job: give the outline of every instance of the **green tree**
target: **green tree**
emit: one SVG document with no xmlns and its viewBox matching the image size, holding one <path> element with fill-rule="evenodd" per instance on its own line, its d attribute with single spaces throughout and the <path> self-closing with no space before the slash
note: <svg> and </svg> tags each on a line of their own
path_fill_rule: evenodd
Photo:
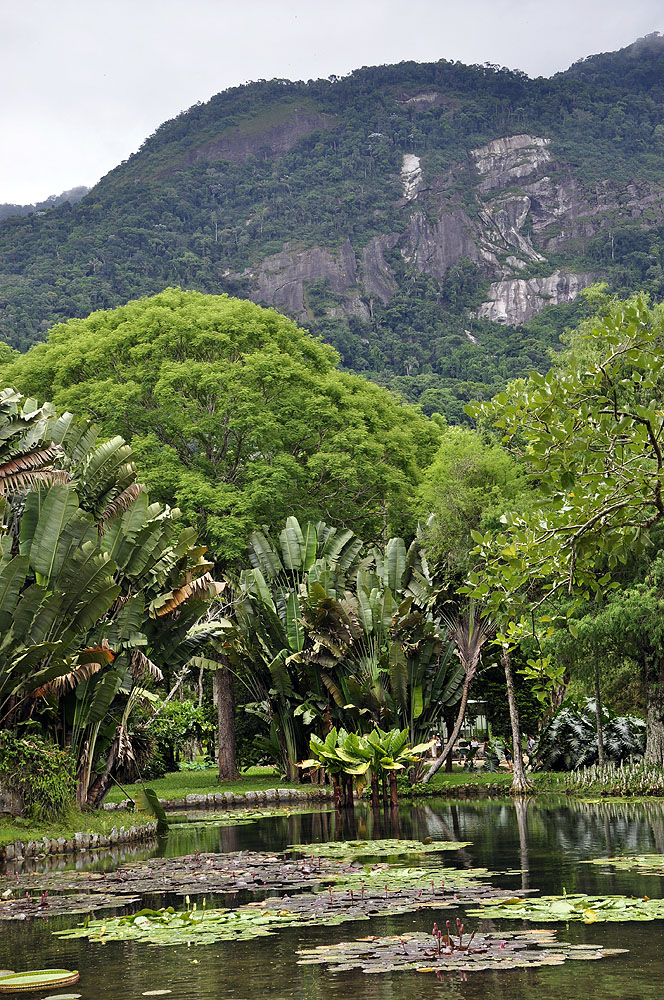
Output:
<svg viewBox="0 0 664 1000">
<path fill-rule="evenodd" d="M 424 474 L 419 492 L 423 514 L 430 516 L 424 533 L 424 545 L 430 562 L 449 577 L 457 577 L 467 570 L 471 551 L 475 544 L 471 532 L 475 530 L 487 531 L 498 526 L 500 516 L 507 510 L 523 504 L 528 486 L 524 470 L 502 445 L 494 440 L 486 439 L 477 431 L 467 427 L 451 426 L 443 429 L 439 449 L 433 461 Z"/>
<path fill-rule="evenodd" d="M 5 379 L 97 420 L 107 434 L 120 434 L 130 441 L 153 496 L 177 506 L 205 531 L 218 558 L 239 559 L 250 533 L 266 523 L 277 523 L 292 512 L 302 519 L 328 519 L 375 539 L 387 528 L 401 533 L 414 529 L 414 495 L 421 470 L 431 460 L 439 430 L 414 408 L 399 403 L 388 391 L 339 370 L 337 353 L 283 317 L 245 301 L 171 289 L 159 295 L 55 327 L 46 342 L 3 368 Z"/>
<path fill-rule="evenodd" d="M 616 588 L 618 567 L 650 549 L 652 526 L 664 519 L 664 475 L 662 387 L 664 380 L 664 308 L 650 306 L 643 295 L 628 300 L 606 302 L 601 315 L 583 325 L 570 351 L 546 376 L 533 375 L 529 380 L 517 382 L 491 402 L 473 407 L 473 414 L 497 427 L 537 480 L 543 503 L 535 511 L 505 516 L 505 530 L 493 535 L 476 535 L 479 566 L 471 575 L 469 590 L 503 620 L 506 643 L 553 626 L 542 605 L 556 594 L 566 592 L 585 601 Z M 645 653 L 644 671 L 647 695 L 647 761 L 664 764 L 664 706 L 663 661 L 657 648 Z M 577 626 L 569 620 L 571 634 Z"/>
</svg>

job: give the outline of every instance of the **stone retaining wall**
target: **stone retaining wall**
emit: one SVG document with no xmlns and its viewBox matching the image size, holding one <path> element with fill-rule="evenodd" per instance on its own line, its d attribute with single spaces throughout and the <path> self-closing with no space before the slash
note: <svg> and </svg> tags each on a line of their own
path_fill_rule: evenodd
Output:
<svg viewBox="0 0 664 1000">
<path fill-rule="evenodd" d="M 155 820 L 147 823 L 129 827 L 113 827 L 109 834 L 86 833 L 75 833 L 72 838 L 44 838 L 40 840 L 16 841 L 0 848 L 0 861 L 19 861 L 25 858 L 44 857 L 48 855 L 71 854 L 112 847 L 118 844 L 123 844 L 152 839 L 156 836 L 157 824 Z"/>
<path fill-rule="evenodd" d="M 248 791 L 244 793 L 223 792 L 203 794 L 192 793 L 183 798 L 167 800 L 159 799 L 160 803 L 165 809 L 206 808 L 218 808 L 236 805 L 255 806 L 259 804 L 314 801 L 333 798 L 333 788 L 326 786 L 312 786 L 307 788 L 292 789 L 288 788 L 278 788 L 261 791 Z M 103 808 L 108 811 L 128 809 L 132 800 L 126 799 L 118 803 L 106 803 Z"/>
<path fill-rule="evenodd" d="M 113 827 L 109 835 L 77 833 L 71 838 L 45 838 L 35 841 L 19 841 L 0 847 L 0 863 L 53 855 L 74 854 L 152 839 L 156 836 L 157 821 L 152 821 L 129 827 Z M 324 786 L 307 788 L 297 789 L 280 788 L 240 793 L 223 792 L 204 794 L 190 794 L 184 798 L 172 800 L 159 800 L 165 809 L 206 808 L 222 808 L 232 806 L 256 806 L 262 804 L 302 803 L 332 798 L 332 789 Z M 119 803 L 106 803 L 103 808 L 107 811 L 126 810 L 130 804 L 130 800 L 126 799 Z"/>
</svg>

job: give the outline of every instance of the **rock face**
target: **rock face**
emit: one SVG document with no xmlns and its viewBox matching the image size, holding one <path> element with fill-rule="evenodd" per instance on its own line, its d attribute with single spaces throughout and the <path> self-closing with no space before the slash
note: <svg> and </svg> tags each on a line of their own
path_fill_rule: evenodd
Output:
<svg viewBox="0 0 664 1000">
<path fill-rule="evenodd" d="M 572 274 L 556 271 L 550 277 L 540 278 L 503 280 L 491 284 L 489 291 L 489 300 L 481 305 L 477 313 L 478 317 L 508 325 L 517 326 L 527 322 L 548 304 L 559 304 L 573 301 L 582 289 L 589 286 L 593 280 L 592 274 Z"/>
<path fill-rule="evenodd" d="M 24 809 L 24 803 L 22 798 L 19 793 L 0 782 L 0 816 L 4 815 L 8 815 L 16 817 L 23 815 Z"/>
<path fill-rule="evenodd" d="M 265 260 L 255 272 L 247 272 L 247 276 L 255 282 L 254 300 L 270 305 L 306 324 L 309 318 L 309 312 L 305 299 L 306 285 L 323 280 L 327 282 L 332 293 L 343 300 L 345 315 L 358 315 L 364 319 L 369 319 L 369 309 L 360 297 L 360 289 L 357 282 L 357 265 L 354 251 L 348 239 L 336 255 L 325 249 L 315 248 L 295 253 L 286 250 Z"/>
<path fill-rule="evenodd" d="M 471 152 L 475 167 L 481 179 L 477 189 L 481 194 L 518 184 L 526 178 L 533 176 L 543 166 L 549 164 L 552 158 L 549 150 L 550 140 L 523 134 L 494 140 L 486 145 Z"/>
<path fill-rule="evenodd" d="M 328 317 L 370 319 L 376 302 L 387 304 L 400 287 L 390 255 L 396 251 L 407 265 L 443 284 L 448 270 L 464 257 L 476 263 L 482 275 L 492 281 L 488 298 L 476 313 L 479 317 L 508 325 L 521 325 L 548 305 L 570 302 L 599 275 L 566 273 L 552 267 L 549 276 L 525 279 L 519 273 L 534 264 L 545 265 L 547 254 L 563 250 L 571 240 L 585 240 L 613 224 L 616 216 L 640 219 L 642 224 L 656 225 L 664 221 L 664 185 L 633 183 L 622 188 L 608 180 L 587 189 L 566 165 L 555 160 L 548 138 L 522 134 L 498 138 L 470 152 L 467 163 L 444 174 L 428 176 L 419 154 L 402 153 L 400 173 L 403 195 L 401 203 L 410 218 L 400 231 L 375 236 L 365 245 L 353 246 L 348 238 L 337 251 L 316 247 L 284 250 L 242 274 L 253 285 L 252 298 L 263 304 L 271 305 L 306 324 L 311 319 L 306 290 L 312 283 L 324 281 L 335 304 L 327 307 Z M 289 142 L 290 132 L 315 127 L 333 127 L 333 121 L 322 125 L 302 112 L 294 115 L 279 143 Z M 424 109 L 442 98 L 435 92 L 425 92 L 403 101 Z M 464 178 L 466 197 L 459 195 L 459 179 Z M 244 146 L 236 146 L 234 155 L 244 156 Z"/>
<path fill-rule="evenodd" d="M 321 113 L 311 108 L 287 105 L 268 115 L 260 115 L 243 125 L 227 130 L 220 135 L 197 147 L 181 159 L 182 166 L 189 166 L 198 161 L 211 162 L 225 160 L 238 164 L 244 163 L 250 155 L 265 154 L 274 157 L 281 156 L 294 146 L 300 138 L 316 130 L 335 128 L 337 123 L 334 115 Z"/>
<path fill-rule="evenodd" d="M 401 172 L 401 176 L 404 192 L 404 198 L 408 201 L 412 201 L 417 197 L 417 193 L 422 183 L 423 176 L 420 164 L 420 158 L 413 154 L 407 153 L 403 155 Z"/>
</svg>

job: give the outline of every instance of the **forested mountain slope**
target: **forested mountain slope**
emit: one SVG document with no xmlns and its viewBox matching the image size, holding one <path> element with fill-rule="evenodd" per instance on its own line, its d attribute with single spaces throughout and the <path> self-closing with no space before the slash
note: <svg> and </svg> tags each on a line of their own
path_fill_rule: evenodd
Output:
<svg viewBox="0 0 664 1000">
<path fill-rule="evenodd" d="M 583 313 L 579 290 L 602 277 L 622 293 L 638 286 L 664 296 L 664 39 L 654 34 L 617 53 L 594 56 L 547 80 L 494 67 L 445 62 L 364 68 L 344 78 L 301 83 L 261 81 L 225 92 L 163 124 L 135 155 L 112 171 L 78 204 L 57 207 L 42 215 L 8 219 L 0 225 L 0 333 L 13 346 L 24 349 L 56 322 L 175 285 L 211 292 L 226 291 L 274 306 L 337 346 L 344 365 L 395 386 L 430 412 L 436 408 L 459 420 L 464 399 L 494 391 L 515 373 L 543 364 L 562 327 Z"/>
</svg>

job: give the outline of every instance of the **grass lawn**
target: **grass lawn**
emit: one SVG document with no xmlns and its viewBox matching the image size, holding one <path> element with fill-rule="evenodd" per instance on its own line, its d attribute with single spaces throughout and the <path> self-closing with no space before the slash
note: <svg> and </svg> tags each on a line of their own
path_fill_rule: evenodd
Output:
<svg viewBox="0 0 664 1000">
<path fill-rule="evenodd" d="M 0 818 L 0 847 L 18 840 L 25 842 L 45 838 L 56 839 L 62 837 L 71 840 L 76 832 L 86 833 L 109 834 L 114 826 L 128 828 L 152 821 L 152 817 L 144 813 L 123 811 L 106 812 L 102 810 L 84 813 L 74 808 L 58 821 L 52 822 L 35 823 L 27 820 L 7 818 Z"/>
<path fill-rule="evenodd" d="M 171 772 L 162 778 L 146 781 L 146 785 L 154 789 L 160 799 L 178 799 L 190 794 L 203 794 L 228 791 L 238 793 L 271 789 L 277 787 L 302 787 L 297 784 L 287 782 L 280 778 L 276 770 L 270 767 L 253 767 L 246 770 L 238 781 L 222 782 L 217 781 L 217 769 L 213 766 L 204 770 Z M 127 797 L 132 797 L 132 792 L 142 785 L 124 785 L 124 791 L 117 786 L 108 794 L 107 802 L 118 802 Z"/>
</svg>

